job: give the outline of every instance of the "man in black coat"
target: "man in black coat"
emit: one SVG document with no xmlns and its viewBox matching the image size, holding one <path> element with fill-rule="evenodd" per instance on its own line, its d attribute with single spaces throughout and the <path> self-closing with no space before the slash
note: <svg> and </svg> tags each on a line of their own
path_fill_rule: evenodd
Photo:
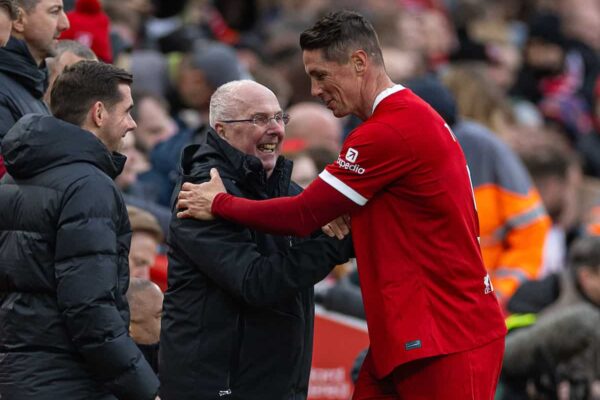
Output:
<svg viewBox="0 0 600 400">
<path fill-rule="evenodd" d="M 157 378 L 128 334 L 129 310 L 125 295 L 129 283 L 128 256 L 131 234 L 126 208 L 113 180 L 122 170 L 126 158 L 116 152 L 124 135 L 137 127 L 129 113 L 133 105 L 130 89 L 132 78 L 129 73 L 107 64 L 84 61 L 66 69 L 58 79 L 52 92 L 52 110 L 55 117 L 35 114 L 25 116 L 9 131 L 1 142 L 9 176 L 0 188 L 0 397 L 4 400 L 36 399 L 105 400 L 115 399 L 154 400 L 159 387 Z"/>
<path fill-rule="evenodd" d="M 306 399 L 311 361 L 314 312 L 313 285 L 325 277 L 335 265 L 347 261 L 352 251 L 349 237 L 341 241 L 316 232 L 311 240 L 264 234 L 223 220 L 205 221 L 177 218 L 174 214 L 169 233 L 169 264 L 168 287 L 164 301 L 159 364 L 161 381 L 161 396 L 163 400 L 209 399 L 279 400 Z M 183 180 L 197 183 L 209 180 L 209 170 L 217 168 L 229 192 L 241 197 L 261 199 L 298 194 L 301 188 L 290 180 L 292 163 L 279 156 L 288 117 L 282 110 L 272 91 L 252 81 L 233 81 L 222 86 L 212 95 L 210 107 L 210 125 L 199 144 L 188 146 L 184 151 L 182 162 Z"/>
<path fill-rule="evenodd" d="M 19 11 L 16 19 L 12 24 L 11 37 L 6 46 L 0 49 L 0 141 L 10 129 L 24 114 L 33 113 L 50 114 L 47 106 L 42 99 L 47 86 L 47 71 L 45 65 L 45 58 L 53 55 L 58 38 L 63 31 L 69 28 L 69 22 L 63 10 L 62 0 L 14 0 Z M 4 174 L 4 166 L 0 157 L 0 179 Z"/>
</svg>

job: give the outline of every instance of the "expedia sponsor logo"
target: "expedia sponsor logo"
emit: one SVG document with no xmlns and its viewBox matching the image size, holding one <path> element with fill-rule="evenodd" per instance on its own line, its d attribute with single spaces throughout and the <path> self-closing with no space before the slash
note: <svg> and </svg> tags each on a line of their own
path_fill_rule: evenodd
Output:
<svg viewBox="0 0 600 400">
<path fill-rule="evenodd" d="M 338 166 L 343 169 L 351 171 L 361 175 L 365 173 L 365 169 L 363 168 L 358 164 L 356 164 L 350 163 L 340 157 L 338 157 L 337 162 Z"/>
<path fill-rule="evenodd" d="M 353 163 L 355 163 L 358 157 L 358 151 L 352 148 L 349 148 L 346 153 L 345 158 L 348 162 Z"/>
</svg>

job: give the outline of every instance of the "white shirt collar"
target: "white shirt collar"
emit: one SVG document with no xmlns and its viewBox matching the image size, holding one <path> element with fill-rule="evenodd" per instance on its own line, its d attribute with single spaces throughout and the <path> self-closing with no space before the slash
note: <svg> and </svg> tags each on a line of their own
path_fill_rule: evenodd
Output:
<svg viewBox="0 0 600 400">
<path fill-rule="evenodd" d="M 392 87 L 386 89 L 379 93 L 376 97 L 373 105 L 372 112 L 373 113 L 380 102 L 389 96 L 406 88 L 401 84 L 397 84 Z"/>
</svg>

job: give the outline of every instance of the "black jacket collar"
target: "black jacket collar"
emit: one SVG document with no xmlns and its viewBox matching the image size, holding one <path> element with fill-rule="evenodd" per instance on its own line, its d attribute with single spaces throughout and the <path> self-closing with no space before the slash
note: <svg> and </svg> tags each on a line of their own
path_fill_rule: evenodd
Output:
<svg viewBox="0 0 600 400">
<path fill-rule="evenodd" d="M 42 98 L 47 88 L 47 70 L 44 64 L 41 68 L 37 65 L 26 44 L 24 41 L 11 37 L 5 48 L 0 48 L 0 71 L 11 77 L 25 88 L 36 98 Z"/>
<path fill-rule="evenodd" d="M 2 140 L 1 147 L 7 170 L 13 178 L 27 178 L 54 167 L 79 162 L 85 162 L 93 164 L 113 179 L 120 174 L 127 158 L 123 155 L 118 153 L 111 153 L 105 145 L 89 131 L 84 130 L 79 127 L 50 116 L 29 114 L 19 120 Z"/>
</svg>

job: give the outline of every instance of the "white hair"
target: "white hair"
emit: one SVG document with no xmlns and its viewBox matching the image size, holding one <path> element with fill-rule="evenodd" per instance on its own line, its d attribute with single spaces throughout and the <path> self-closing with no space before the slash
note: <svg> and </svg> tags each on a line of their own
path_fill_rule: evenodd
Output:
<svg viewBox="0 0 600 400">
<path fill-rule="evenodd" d="M 249 85 L 257 85 L 262 86 L 254 81 L 245 79 L 246 80 L 241 80 L 231 81 L 220 86 L 211 96 L 209 110 L 209 124 L 214 130 L 216 121 L 237 118 L 237 115 L 232 115 L 237 109 L 242 99 L 236 96 L 238 90 Z"/>
</svg>

